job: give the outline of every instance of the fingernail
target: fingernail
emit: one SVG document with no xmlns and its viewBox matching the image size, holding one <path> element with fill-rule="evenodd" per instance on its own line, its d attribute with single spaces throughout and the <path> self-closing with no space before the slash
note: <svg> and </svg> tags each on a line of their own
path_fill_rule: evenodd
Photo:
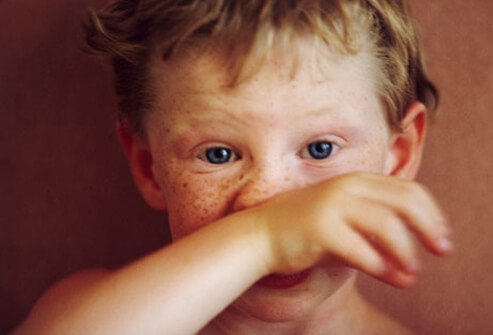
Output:
<svg viewBox="0 0 493 335">
<path fill-rule="evenodd" d="M 406 271 L 410 273 L 416 273 L 420 271 L 421 269 L 421 267 L 419 263 L 420 262 L 414 261 L 406 265 Z"/>
<path fill-rule="evenodd" d="M 437 245 L 441 252 L 449 252 L 453 250 L 454 248 L 453 244 L 450 240 L 443 238 L 438 241 Z"/>
<path fill-rule="evenodd" d="M 386 276 L 394 271 L 394 269 L 389 263 L 385 262 L 384 263 L 383 262 L 379 268 L 379 275 L 384 276 Z"/>
<path fill-rule="evenodd" d="M 416 282 L 416 276 L 401 271 L 397 271 L 392 274 L 392 279 L 393 285 L 399 288 L 407 288 L 415 284 Z"/>
</svg>

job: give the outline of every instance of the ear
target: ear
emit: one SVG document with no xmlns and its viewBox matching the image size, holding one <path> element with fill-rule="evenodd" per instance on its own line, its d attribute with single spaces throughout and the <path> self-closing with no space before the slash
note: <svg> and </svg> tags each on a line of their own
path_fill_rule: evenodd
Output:
<svg viewBox="0 0 493 335">
<path fill-rule="evenodd" d="M 131 133 L 131 132 L 127 126 L 118 121 L 116 126 L 119 140 L 127 158 L 134 181 L 140 192 L 148 205 L 157 210 L 166 211 L 166 203 L 163 191 L 155 178 L 153 171 L 153 158 L 147 141 L 140 136 Z"/>
<path fill-rule="evenodd" d="M 386 170 L 388 174 L 408 179 L 415 179 L 420 166 L 427 127 L 427 108 L 420 102 L 413 102 L 407 109 L 404 117 L 399 124 L 399 129 L 394 131 L 391 140 L 390 154 L 386 163 Z"/>
</svg>

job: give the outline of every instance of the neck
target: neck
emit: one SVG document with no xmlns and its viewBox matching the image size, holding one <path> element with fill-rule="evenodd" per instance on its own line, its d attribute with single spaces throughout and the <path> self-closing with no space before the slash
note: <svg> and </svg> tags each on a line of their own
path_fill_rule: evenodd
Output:
<svg viewBox="0 0 493 335">
<path fill-rule="evenodd" d="M 262 335 L 266 334 L 273 335 L 279 334 L 286 335 L 295 334 L 312 335 L 325 334 L 323 335 L 340 334 L 355 334 L 360 332 L 357 328 L 368 313 L 368 305 L 355 289 L 354 278 L 347 282 L 336 292 L 319 305 L 313 308 L 313 312 L 298 319 L 285 322 L 271 323 L 266 322 L 245 314 L 231 306 L 222 313 L 200 332 L 201 335 L 216 334 L 221 334 L 225 335 L 234 334 L 255 334 Z"/>
</svg>

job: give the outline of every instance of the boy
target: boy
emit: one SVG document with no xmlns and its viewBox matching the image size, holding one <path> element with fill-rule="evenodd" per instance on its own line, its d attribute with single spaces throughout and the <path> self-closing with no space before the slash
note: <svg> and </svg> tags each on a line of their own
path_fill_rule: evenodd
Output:
<svg viewBox="0 0 493 335">
<path fill-rule="evenodd" d="M 354 289 L 357 269 L 399 288 L 413 285 L 419 268 L 412 236 L 431 251 L 442 256 L 452 250 L 448 228 L 438 206 L 425 189 L 412 181 L 419 167 L 428 114 L 434 107 L 436 92 L 424 72 L 416 34 L 402 1 L 281 1 L 203 1 L 119 0 L 98 16 L 94 14 L 86 27 L 89 45 L 112 56 L 120 105 L 118 132 L 136 184 L 150 207 L 167 212 L 174 243 L 115 271 L 90 270 L 66 279 L 43 296 L 17 334 L 412 334 L 409 330 L 372 308 Z"/>
</svg>

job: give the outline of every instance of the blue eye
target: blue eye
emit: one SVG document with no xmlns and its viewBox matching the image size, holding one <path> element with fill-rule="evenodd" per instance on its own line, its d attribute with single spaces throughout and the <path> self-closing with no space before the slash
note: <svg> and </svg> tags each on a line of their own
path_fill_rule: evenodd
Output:
<svg viewBox="0 0 493 335">
<path fill-rule="evenodd" d="M 236 156 L 231 149 L 224 147 L 214 147 L 207 149 L 205 152 L 205 157 L 209 163 L 214 164 L 223 164 L 228 162 L 235 156 Z"/>
<path fill-rule="evenodd" d="M 312 158 L 317 159 L 323 159 L 329 157 L 332 153 L 333 149 L 333 145 L 331 142 L 323 141 L 315 141 L 317 142 L 310 143 L 307 147 L 308 153 Z"/>
</svg>

